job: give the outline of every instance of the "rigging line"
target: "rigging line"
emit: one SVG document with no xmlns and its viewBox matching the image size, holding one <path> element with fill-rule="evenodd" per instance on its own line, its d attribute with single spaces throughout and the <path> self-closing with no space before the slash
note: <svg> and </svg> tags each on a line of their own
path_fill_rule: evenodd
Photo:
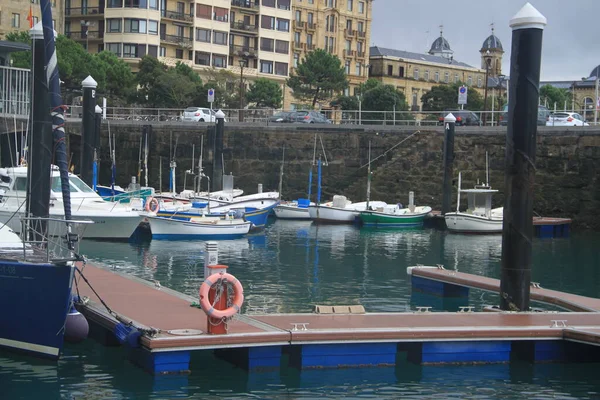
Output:
<svg viewBox="0 0 600 400">
<path fill-rule="evenodd" d="M 410 135 L 399 142 L 383 153 L 366 164 L 365 164 L 358 168 L 359 170 L 367 166 L 371 163 L 384 156 L 389 152 L 393 150 L 400 145 L 421 131 L 417 130 Z"/>
<path fill-rule="evenodd" d="M 322 140 L 322 136 L 319 136 L 319 139 L 321 144 L 323 155 L 325 159 L 324 166 L 328 166 L 328 162 L 327 157 L 325 152 L 324 147 Z"/>
<path fill-rule="evenodd" d="M 317 138 L 317 134 L 315 134 L 314 146 L 313 155 L 312 166 L 317 165 L 315 164 L 316 158 L 316 154 Z"/>
</svg>

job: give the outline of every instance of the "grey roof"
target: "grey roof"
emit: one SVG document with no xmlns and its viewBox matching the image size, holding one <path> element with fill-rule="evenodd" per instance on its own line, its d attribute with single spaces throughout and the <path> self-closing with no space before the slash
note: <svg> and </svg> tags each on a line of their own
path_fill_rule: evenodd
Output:
<svg viewBox="0 0 600 400">
<path fill-rule="evenodd" d="M 21 51 L 25 51 L 30 49 L 29 45 L 24 43 L 11 41 L 0 40 L 0 52 L 4 52 L 5 53 L 10 52 Z"/>
<path fill-rule="evenodd" d="M 488 88 L 499 88 L 501 84 L 502 88 L 502 89 L 506 89 L 508 85 L 509 81 L 508 78 L 510 77 L 505 76 L 503 80 L 501 80 L 497 77 L 495 77 L 489 76 L 488 79 L 488 83 L 487 81 Z"/>
<path fill-rule="evenodd" d="M 481 50 L 494 49 L 498 49 L 503 50 L 503 48 L 501 42 L 498 37 L 497 37 L 493 34 L 492 34 L 483 42 Z"/>
<path fill-rule="evenodd" d="M 409 59 L 417 61 L 423 61 L 447 65 L 451 65 L 469 68 L 476 68 L 472 66 L 465 63 L 454 60 L 450 61 L 443 57 L 426 54 L 415 53 L 402 50 L 399 50 L 384 48 L 377 46 L 371 46 L 370 49 L 370 56 L 396 57 L 398 58 Z"/>
<path fill-rule="evenodd" d="M 440 36 L 433 42 L 431 47 L 429 53 L 440 52 L 444 52 L 451 51 L 451 49 L 448 41 L 442 36 Z"/>
<path fill-rule="evenodd" d="M 600 65 L 598 65 L 592 70 L 589 76 L 589 78 L 592 78 L 597 79 L 595 78 L 600 77 Z"/>
<path fill-rule="evenodd" d="M 550 85 L 557 88 L 562 89 L 566 89 L 570 90 L 574 86 L 577 88 L 593 88 L 595 85 L 595 78 L 593 79 L 588 79 L 584 81 L 540 81 L 540 88 L 546 85 Z"/>
</svg>

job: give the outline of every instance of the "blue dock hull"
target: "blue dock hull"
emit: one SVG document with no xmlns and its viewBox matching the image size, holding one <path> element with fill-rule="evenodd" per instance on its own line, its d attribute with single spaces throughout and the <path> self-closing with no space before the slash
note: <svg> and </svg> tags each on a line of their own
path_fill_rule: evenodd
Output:
<svg viewBox="0 0 600 400">
<path fill-rule="evenodd" d="M 64 265 L 42 264 L 8 261 L 0 261 L 0 303 L 3 307 L 0 313 L 0 347 L 12 349 L 41 357 L 54 359 L 58 358 L 63 347 L 64 329 L 67 314 L 69 309 L 74 267 Z"/>
</svg>

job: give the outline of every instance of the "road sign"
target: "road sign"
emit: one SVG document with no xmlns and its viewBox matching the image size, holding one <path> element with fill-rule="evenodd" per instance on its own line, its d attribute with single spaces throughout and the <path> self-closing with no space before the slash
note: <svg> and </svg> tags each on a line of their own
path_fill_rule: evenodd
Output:
<svg viewBox="0 0 600 400">
<path fill-rule="evenodd" d="M 463 105 L 467 104 L 467 102 L 468 90 L 466 86 L 460 86 L 458 92 L 458 103 L 459 105 Z"/>
<path fill-rule="evenodd" d="M 215 95 L 214 89 L 208 89 L 208 102 L 210 103 L 214 102 L 214 93 Z"/>
</svg>

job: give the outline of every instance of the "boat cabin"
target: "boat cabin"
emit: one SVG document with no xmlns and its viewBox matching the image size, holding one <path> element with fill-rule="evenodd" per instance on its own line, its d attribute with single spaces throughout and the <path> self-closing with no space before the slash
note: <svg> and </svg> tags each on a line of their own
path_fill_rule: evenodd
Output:
<svg viewBox="0 0 600 400">
<path fill-rule="evenodd" d="M 467 203 L 468 207 L 466 213 L 485 217 L 490 218 L 492 209 L 492 194 L 499 192 L 496 190 L 485 188 L 477 188 L 475 189 L 471 189 L 461 190 L 461 193 L 467 193 Z"/>
</svg>

